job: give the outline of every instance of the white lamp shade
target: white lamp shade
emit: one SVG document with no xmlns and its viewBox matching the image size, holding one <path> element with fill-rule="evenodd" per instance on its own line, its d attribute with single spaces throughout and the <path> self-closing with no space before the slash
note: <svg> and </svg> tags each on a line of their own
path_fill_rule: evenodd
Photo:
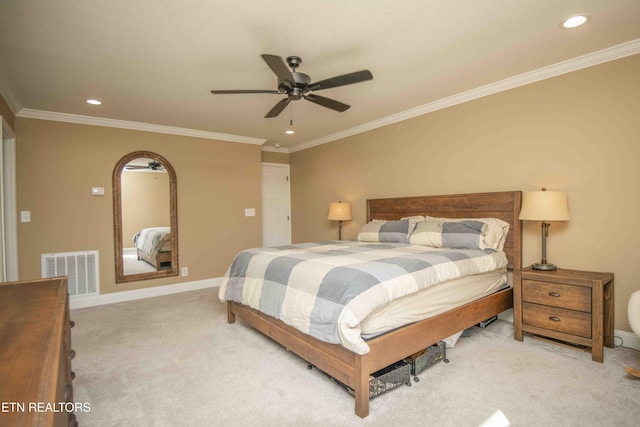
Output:
<svg viewBox="0 0 640 427">
<path fill-rule="evenodd" d="M 559 191 L 537 191 L 533 192 L 524 192 L 519 219 L 524 220 L 549 221 L 566 221 L 570 219 L 566 194 Z"/>
<path fill-rule="evenodd" d="M 335 202 L 330 204 L 329 212 L 328 217 L 329 220 L 335 220 L 344 221 L 352 219 L 351 212 L 351 207 L 350 203 Z"/>
</svg>

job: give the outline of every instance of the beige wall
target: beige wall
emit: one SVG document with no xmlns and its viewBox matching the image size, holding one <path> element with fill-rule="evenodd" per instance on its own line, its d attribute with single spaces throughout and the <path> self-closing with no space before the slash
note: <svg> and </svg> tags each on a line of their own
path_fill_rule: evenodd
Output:
<svg viewBox="0 0 640 427">
<path fill-rule="evenodd" d="M 274 163 L 289 164 L 289 159 L 290 155 L 287 153 L 281 153 L 266 151 L 262 151 L 261 155 L 262 157 L 262 162 Z"/>
<path fill-rule="evenodd" d="M 121 175 L 122 220 L 123 248 L 134 247 L 133 236 L 143 228 L 156 227 L 170 227 L 170 197 L 169 174 L 164 172 L 130 171 L 124 170 Z"/>
<path fill-rule="evenodd" d="M 544 187 L 567 192 L 572 220 L 565 223 L 552 223 L 548 241 L 548 260 L 566 268 L 615 273 L 615 327 L 630 332 L 626 311 L 629 295 L 640 287 L 640 270 L 637 266 L 640 249 L 640 228 L 637 215 L 640 211 L 640 78 L 640 54 L 630 57 L 521 87 L 316 147 L 291 154 L 292 232 L 294 242 L 321 240 L 337 238 L 337 225 L 327 220 L 329 202 L 341 200 L 352 202 L 354 221 L 345 223 L 344 238 L 354 238 L 365 220 L 365 202 L 366 198 L 511 190 L 533 191 Z M 525 223 L 523 261 L 526 266 L 540 259 L 540 223 Z"/>
<path fill-rule="evenodd" d="M 261 146 L 154 133 L 22 118 L 16 118 L 17 147 L 17 210 L 31 210 L 31 223 L 18 223 L 18 235 L 20 279 L 37 278 L 40 274 L 40 257 L 41 253 L 91 250 L 100 250 L 100 284 L 102 293 L 206 279 L 222 276 L 236 253 L 244 248 L 259 246 L 261 242 Z M 178 193 L 179 254 L 180 266 L 189 266 L 189 276 L 168 278 L 115 285 L 111 178 L 115 164 L 126 154 L 138 150 L 152 151 L 167 159 L 176 170 Z M 105 196 L 91 196 L 91 186 L 105 186 Z M 256 208 L 256 217 L 244 217 L 244 208 Z"/>
</svg>

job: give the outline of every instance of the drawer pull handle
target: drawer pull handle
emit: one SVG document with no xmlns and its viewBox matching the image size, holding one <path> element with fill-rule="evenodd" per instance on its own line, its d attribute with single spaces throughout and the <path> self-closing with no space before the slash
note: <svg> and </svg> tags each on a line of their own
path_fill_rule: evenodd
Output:
<svg viewBox="0 0 640 427">
<path fill-rule="evenodd" d="M 560 294 L 556 292 L 550 292 L 548 295 L 552 297 L 560 297 Z"/>
<path fill-rule="evenodd" d="M 556 316 L 551 316 L 550 315 L 549 320 L 556 322 L 559 322 L 560 320 L 560 318 Z"/>
</svg>

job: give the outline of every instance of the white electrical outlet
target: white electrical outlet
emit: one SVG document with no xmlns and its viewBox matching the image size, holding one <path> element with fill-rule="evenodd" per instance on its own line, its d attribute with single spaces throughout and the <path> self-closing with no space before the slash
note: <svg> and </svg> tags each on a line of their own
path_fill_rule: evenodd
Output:
<svg viewBox="0 0 640 427">
<path fill-rule="evenodd" d="M 185 277 L 188 276 L 188 267 L 182 267 L 181 270 L 181 276 Z"/>
</svg>

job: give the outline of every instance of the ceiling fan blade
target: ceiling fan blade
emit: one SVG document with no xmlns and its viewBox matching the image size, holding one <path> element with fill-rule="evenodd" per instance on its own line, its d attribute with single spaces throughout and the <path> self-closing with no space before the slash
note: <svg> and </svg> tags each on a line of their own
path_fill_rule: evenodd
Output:
<svg viewBox="0 0 640 427">
<path fill-rule="evenodd" d="M 341 112 L 343 112 L 350 108 L 350 105 L 345 104 L 335 100 L 328 98 L 312 94 L 309 94 L 304 96 L 305 99 L 309 101 L 330 109 Z"/>
<path fill-rule="evenodd" d="M 372 73 L 368 70 L 363 70 L 331 78 L 310 84 L 309 86 L 309 90 L 319 90 L 352 84 L 373 79 Z"/>
<path fill-rule="evenodd" d="M 247 94 L 262 93 L 279 94 L 283 93 L 273 90 L 211 90 L 212 95 L 213 94 Z"/>
<path fill-rule="evenodd" d="M 129 165 L 125 166 L 126 171 L 127 170 L 144 170 L 146 169 L 156 171 L 165 171 L 165 169 L 162 165 L 158 164 L 151 164 L 147 166 L 139 165 Z"/>
<path fill-rule="evenodd" d="M 287 65 L 282 57 L 275 55 L 266 54 L 262 54 L 261 56 L 267 64 L 276 75 L 281 83 L 282 83 L 286 86 L 287 90 L 293 88 L 295 85 L 295 81 L 293 76 Z"/>
<path fill-rule="evenodd" d="M 290 98 L 286 97 L 277 103 L 265 116 L 265 118 L 270 118 L 277 117 L 286 107 L 289 103 L 290 102 Z"/>
</svg>

